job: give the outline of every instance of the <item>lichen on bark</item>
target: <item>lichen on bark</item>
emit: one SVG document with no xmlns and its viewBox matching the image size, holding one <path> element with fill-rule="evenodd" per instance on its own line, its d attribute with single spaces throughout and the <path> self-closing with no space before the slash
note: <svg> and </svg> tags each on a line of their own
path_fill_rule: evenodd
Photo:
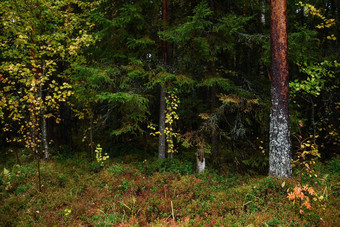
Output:
<svg viewBox="0 0 340 227">
<path fill-rule="evenodd" d="M 286 0 L 270 0 L 271 32 L 271 79 L 271 110 L 270 133 L 269 156 L 269 175 L 280 177 L 291 177 L 292 172 L 291 161 L 291 147 L 289 121 L 289 91 L 288 68 L 287 18 L 286 14 L 287 12 Z"/>
</svg>

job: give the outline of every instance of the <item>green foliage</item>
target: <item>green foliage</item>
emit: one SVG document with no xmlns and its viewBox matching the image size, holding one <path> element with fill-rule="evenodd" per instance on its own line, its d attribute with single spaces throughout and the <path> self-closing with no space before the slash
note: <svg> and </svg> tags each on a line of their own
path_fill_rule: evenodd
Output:
<svg viewBox="0 0 340 227">
<path fill-rule="evenodd" d="M 124 174 L 124 170 L 122 166 L 123 165 L 117 164 L 113 165 L 108 169 L 109 174 L 110 173 L 113 173 L 114 175 L 119 176 L 123 174 Z"/>
<path fill-rule="evenodd" d="M 101 149 L 100 144 L 98 144 L 95 150 L 96 156 L 97 164 L 99 164 L 99 166 L 104 167 L 104 166 L 106 162 L 109 157 L 106 152 L 103 156 L 102 151 L 102 147 Z"/>
<path fill-rule="evenodd" d="M 308 75 L 307 80 L 298 81 L 297 79 L 289 83 L 292 94 L 294 98 L 300 90 L 308 94 L 312 95 L 316 97 L 320 95 L 321 92 L 326 89 L 332 89 L 337 88 L 337 84 L 334 84 L 335 77 L 334 72 L 331 68 L 336 68 L 340 67 L 340 63 L 335 62 L 324 61 L 319 64 L 313 65 L 309 65 L 305 64 L 300 67 L 301 72 Z M 331 87 L 327 84 L 333 84 Z"/>
<path fill-rule="evenodd" d="M 175 123 L 175 121 L 179 119 L 177 112 L 178 104 L 179 106 L 180 101 L 175 91 L 178 89 L 168 92 L 168 96 L 165 99 L 166 103 L 165 120 L 166 128 L 165 126 L 164 132 L 160 133 L 165 133 L 166 137 L 166 141 L 168 146 L 168 153 L 172 153 L 176 152 L 175 148 L 174 147 L 174 140 L 178 139 L 179 134 L 174 131 L 173 127 Z"/>
<path fill-rule="evenodd" d="M 332 174 L 339 176 L 340 176 L 340 163 L 338 158 L 336 158 L 328 162 L 326 166 L 328 171 Z"/>
<path fill-rule="evenodd" d="M 78 2 L 81 13 L 72 13 L 71 1 L 53 3 L 49 1 L 26 2 L 22 1 L 12 4 L 8 1 L 3 1 L 1 5 L 2 13 L 0 18 L 3 23 L 4 29 L 0 39 L 5 42 L 0 46 L 3 59 L 0 66 L 1 78 L 1 85 L 4 91 L 1 101 L 0 108 L 12 122 L 2 119 L 4 131 L 12 131 L 18 135 L 13 138 L 9 138 L 8 141 L 23 143 L 29 148 L 35 149 L 40 141 L 41 118 L 55 117 L 57 123 L 61 121 L 59 113 L 60 105 L 65 102 L 73 93 L 67 77 L 69 73 L 68 69 L 60 67 L 59 63 L 63 58 L 63 62 L 72 63 L 78 61 L 77 55 L 81 52 L 81 47 L 90 45 L 94 40 L 93 36 L 88 34 L 86 30 L 91 24 L 85 23 L 86 6 Z M 30 130 L 35 130 L 33 137 L 28 136 Z M 69 22 L 74 20 L 71 27 Z"/>
<path fill-rule="evenodd" d="M 150 162 L 146 162 L 142 164 L 139 165 L 139 167 L 143 173 L 149 174 L 153 174 L 157 172 L 162 173 L 167 173 L 167 172 L 171 173 L 182 174 L 182 175 L 191 174 L 195 173 L 195 169 L 193 163 L 187 161 L 183 162 L 177 159 L 167 159 L 163 160 L 158 160 Z"/>
<path fill-rule="evenodd" d="M 0 202 L 0 215 L 2 222 L 8 225 L 16 224 L 25 226 L 31 223 L 37 225 L 57 225 L 62 222 L 66 225 L 83 225 L 87 224 L 96 225 L 110 225 L 129 224 L 141 225 L 162 223 L 162 225 L 187 225 L 186 223 L 209 225 L 227 225 L 251 223 L 255 225 L 279 223 L 283 226 L 293 222 L 297 225 L 303 225 L 308 222 L 314 224 L 321 223 L 320 216 L 330 225 L 336 224 L 338 220 L 330 210 L 315 209 L 310 216 L 302 217 L 294 212 L 289 201 L 285 199 L 287 188 L 294 184 L 295 180 L 280 181 L 270 177 L 234 175 L 230 173 L 225 176 L 210 170 L 196 176 L 192 163 L 185 163 L 175 159 L 161 161 L 147 160 L 142 163 L 136 164 L 138 168 L 131 164 L 121 164 L 115 163 L 102 171 L 95 173 L 88 171 L 86 159 L 70 157 L 59 161 L 42 162 L 45 189 L 39 193 L 34 185 L 30 183 L 35 177 L 34 163 L 28 163 L 21 166 L 17 166 L 10 170 L 13 176 L 11 183 L 21 178 L 16 176 L 19 170 L 26 182 L 22 181 L 10 190 L 1 189 L 2 200 Z M 336 188 L 329 186 L 329 196 L 325 203 L 332 208 L 336 209 Z M 334 177 L 328 179 L 329 185 L 335 185 L 336 181 Z M 175 221 L 173 221 L 171 211 L 171 202 L 174 210 Z M 59 184 L 60 179 L 65 179 L 64 184 Z"/>
<path fill-rule="evenodd" d="M 115 212 L 113 213 L 109 213 L 111 214 L 104 213 L 100 215 L 96 215 L 91 218 L 91 221 L 94 226 L 108 226 L 120 223 L 122 219 L 122 214 Z"/>
</svg>

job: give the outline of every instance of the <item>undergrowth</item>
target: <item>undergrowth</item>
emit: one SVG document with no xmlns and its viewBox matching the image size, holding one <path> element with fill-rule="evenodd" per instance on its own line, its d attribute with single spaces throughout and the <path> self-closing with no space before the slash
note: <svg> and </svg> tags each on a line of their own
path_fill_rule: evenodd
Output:
<svg viewBox="0 0 340 227">
<path fill-rule="evenodd" d="M 43 183 L 43 191 L 39 194 L 36 181 L 36 167 L 34 162 L 28 162 L 21 165 L 7 166 L 6 171 L 1 174 L 0 181 L 0 218 L 2 226 L 146 226 L 277 226 L 335 226 L 340 223 L 339 214 L 339 159 L 335 159 L 319 168 L 319 182 L 313 183 L 315 191 L 324 195 L 325 209 L 314 208 L 306 215 L 302 215 L 295 211 L 295 207 L 286 197 L 296 183 L 296 179 L 284 180 L 278 180 L 263 176 L 247 176 L 228 173 L 222 174 L 209 169 L 201 175 L 195 174 L 193 163 L 180 161 L 175 159 L 162 161 L 150 159 L 133 164 L 126 164 L 110 158 L 104 166 L 95 170 L 84 155 L 80 154 L 78 158 L 60 156 L 50 161 L 41 163 L 41 171 Z"/>
</svg>

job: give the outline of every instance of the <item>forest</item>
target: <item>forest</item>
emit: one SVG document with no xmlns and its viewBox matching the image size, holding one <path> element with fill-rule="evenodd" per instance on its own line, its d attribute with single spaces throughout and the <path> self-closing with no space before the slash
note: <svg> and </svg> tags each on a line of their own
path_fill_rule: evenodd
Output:
<svg viewBox="0 0 340 227">
<path fill-rule="evenodd" d="M 262 226 L 338 226 L 340 222 L 340 44 L 340 0 L 53 0 L 0 0 L 0 226 Z"/>
</svg>

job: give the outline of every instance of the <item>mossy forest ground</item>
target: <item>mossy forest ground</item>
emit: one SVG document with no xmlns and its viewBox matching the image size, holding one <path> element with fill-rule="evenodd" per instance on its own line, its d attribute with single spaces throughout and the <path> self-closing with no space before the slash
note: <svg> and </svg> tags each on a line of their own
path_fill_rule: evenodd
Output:
<svg viewBox="0 0 340 227">
<path fill-rule="evenodd" d="M 203 174 L 197 175 L 195 171 L 194 162 L 175 159 L 157 160 L 153 158 L 145 157 L 143 153 L 134 150 L 125 152 L 124 156 L 115 157 L 113 152 L 103 167 L 90 162 L 86 153 L 77 153 L 72 155 L 66 152 L 60 151 L 54 154 L 52 159 L 41 163 L 42 192 L 38 191 L 36 162 L 32 162 L 29 152 L 23 152 L 20 157 L 21 165 L 17 165 L 14 153 L 2 157 L 1 168 L 6 170 L 1 174 L 0 187 L 0 226 L 223 226 L 336 226 L 340 223 L 339 208 L 339 192 L 340 160 L 336 158 L 326 163 L 316 163 L 314 167 L 317 177 L 300 177 L 301 173 L 298 168 L 294 168 L 294 178 L 279 180 L 262 175 L 245 172 L 240 173 L 234 165 L 222 170 L 214 170 L 210 165 Z M 292 192 L 301 181 L 313 187 L 318 196 L 310 196 L 311 206 L 310 210 L 302 206 L 302 215 L 300 212 L 301 200 L 296 200 L 295 204 L 287 199 L 288 191 Z M 322 201 L 316 198 L 323 196 Z"/>
</svg>

